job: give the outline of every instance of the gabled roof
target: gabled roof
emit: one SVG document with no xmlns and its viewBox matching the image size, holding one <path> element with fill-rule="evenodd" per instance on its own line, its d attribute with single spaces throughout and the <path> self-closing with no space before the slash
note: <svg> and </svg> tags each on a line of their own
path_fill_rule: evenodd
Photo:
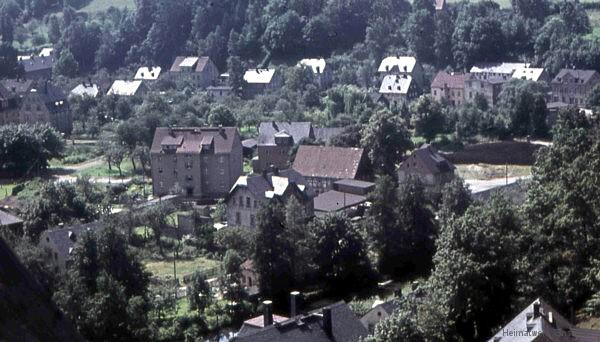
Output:
<svg viewBox="0 0 600 342">
<path fill-rule="evenodd" d="M 42 56 L 44 57 L 36 56 L 32 56 L 27 59 L 20 59 L 18 63 L 22 64 L 26 73 L 37 71 L 41 70 L 52 69 L 55 59 L 53 55 L 48 56 Z"/>
<path fill-rule="evenodd" d="M 48 57 L 54 54 L 54 48 L 50 47 L 44 47 L 46 48 L 42 48 L 39 54 L 40 57 Z"/>
<path fill-rule="evenodd" d="M 305 59 L 301 59 L 297 66 L 301 66 L 310 68 L 314 74 L 322 74 L 324 71 L 327 65 L 325 59 L 323 58 L 318 59 L 314 58 L 309 58 Z"/>
<path fill-rule="evenodd" d="M 7 212 L 0 210 L 0 227 L 23 223 L 22 219 Z"/>
<path fill-rule="evenodd" d="M 305 138 L 315 138 L 314 133 L 310 122 L 261 122 L 259 126 L 259 130 L 258 145 L 275 145 L 275 136 L 278 132 L 285 131 L 292 136 L 294 143 L 298 143 Z"/>
<path fill-rule="evenodd" d="M 11 79 L 1 80 L 2 85 L 14 96 L 21 96 L 29 92 L 33 87 L 34 89 L 35 83 L 31 80 L 23 80 Z"/>
<path fill-rule="evenodd" d="M 142 80 L 135 80 L 131 81 L 125 80 L 115 80 L 110 88 L 107 93 L 109 95 L 128 96 L 132 96 L 136 94 L 142 85 Z"/>
<path fill-rule="evenodd" d="M 428 144 L 424 144 L 419 148 L 415 150 L 411 156 L 401 163 L 400 169 L 406 169 L 410 163 L 414 161 L 414 159 L 419 159 L 422 163 L 424 169 L 419 171 L 425 173 L 434 174 L 438 174 L 448 172 L 452 172 L 455 168 L 455 166 L 439 154 L 435 149 L 435 148 Z"/>
<path fill-rule="evenodd" d="M 446 1 L 444 0 L 435 0 L 435 10 L 443 10 L 446 4 Z"/>
<path fill-rule="evenodd" d="M 495 335 L 488 342 L 514 342 L 537 341 L 564 342 L 590 342 L 600 340 L 600 330 L 584 329 L 575 327 L 548 304 L 542 300 L 538 298 L 529 305 Z"/>
<path fill-rule="evenodd" d="M 56 252 L 60 255 L 66 258 L 70 255 L 83 234 L 88 231 L 97 233 L 103 230 L 105 226 L 103 222 L 99 221 L 95 221 L 87 224 L 76 224 L 68 227 L 48 230 L 41 235 L 40 240 L 47 238 L 53 243 L 56 248 Z"/>
<path fill-rule="evenodd" d="M 206 56 L 202 56 L 198 57 L 194 56 L 177 56 L 174 61 L 170 69 L 171 72 L 180 72 L 182 67 L 185 68 L 194 68 L 194 72 L 202 72 L 206 66 L 210 61 L 210 57 Z"/>
<path fill-rule="evenodd" d="M 315 131 L 314 132 L 315 140 L 324 142 L 328 144 L 331 140 L 334 137 L 342 133 L 343 133 L 344 129 L 343 127 L 339 127 L 321 128 L 316 127 L 312 129 Z"/>
<path fill-rule="evenodd" d="M 71 95 L 80 96 L 87 96 L 94 97 L 98 96 L 99 92 L 99 88 L 98 85 L 94 84 L 90 84 L 82 83 L 73 88 L 70 93 Z"/>
<path fill-rule="evenodd" d="M 298 150 L 293 165 L 293 169 L 297 171 L 305 177 L 322 177 L 340 179 L 353 179 L 357 177 L 363 158 L 364 150 L 361 148 L 354 148 L 323 146 L 315 146 L 301 145 Z"/>
<path fill-rule="evenodd" d="M 154 67 L 140 67 L 137 71 L 134 77 L 134 80 L 157 80 L 159 77 L 162 69 L 158 66 Z"/>
<path fill-rule="evenodd" d="M 290 189 L 290 186 L 294 186 L 304 195 L 309 199 L 314 197 L 314 192 L 312 188 L 308 186 L 306 181 L 302 175 L 294 170 L 289 169 L 263 174 L 256 174 L 245 176 L 240 176 L 230 190 L 230 194 L 232 194 L 239 188 L 244 188 L 251 192 L 256 198 L 272 198 L 282 196 Z"/>
<path fill-rule="evenodd" d="M 258 68 L 254 69 L 250 69 L 246 71 L 243 77 L 244 81 L 250 84 L 270 84 L 275 73 L 275 69 L 271 68 L 272 69 L 263 69 Z"/>
<path fill-rule="evenodd" d="M 517 79 L 521 79 L 535 81 L 539 81 L 544 72 L 544 68 L 536 68 L 524 67 L 520 67 L 515 70 L 512 76 L 513 78 Z"/>
<path fill-rule="evenodd" d="M 409 75 L 386 75 L 383 80 L 380 87 L 379 94 L 401 94 L 405 95 L 409 92 L 412 81 L 412 77 Z"/>
<path fill-rule="evenodd" d="M 561 69 L 559 73 L 555 77 L 552 81 L 552 83 L 559 84 L 565 83 L 564 79 L 569 77 L 579 81 L 578 83 L 586 84 L 587 83 L 594 78 L 598 78 L 599 76 L 598 72 L 594 70 L 569 69 L 568 69 Z"/>
<path fill-rule="evenodd" d="M 283 341 L 306 342 L 336 341 L 345 342 L 355 342 L 368 335 L 368 331 L 361 323 L 345 302 L 339 302 L 334 304 L 327 306 L 331 311 L 331 336 L 328 335 L 324 329 L 322 310 L 317 310 L 305 315 L 299 315 L 282 322 L 255 331 L 251 331 L 246 334 L 237 336 L 236 341 L 243 342 Z"/>
<path fill-rule="evenodd" d="M 48 104 L 57 102 L 62 101 L 66 101 L 66 96 L 62 89 L 49 82 L 46 82 L 41 85 L 35 85 L 31 90 L 30 88 L 29 93 L 24 94 L 24 96 L 31 94 L 37 93 L 41 96 L 44 103 Z"/>
<path fill-rule="evenodd" d="M 470 69 L 470 73 L 488 73 L 501 74 L 512 75 L 516 69 L 522 68 L 529 67 L 530 63 L 510 63 L 503 62 L 499 63 L 477 63 Z"/>
<path fill-rule="evenodd" d="M 203 147 L 203 142 L 207 143 L 206 138 L 212 138 L 212 144 L 215 154 L 224 154 L 231 153 L 234 148 L 234 143 L 239 140 L 239 135 L 236 127 L 176 127 L 172 128 L 164 127 L 160 127 L 155 130 L 154 138 L 151 149 L 151 153 L 162 153 L 164 145 L 173 145 L 176 149 L 176 153 L 200 153 Z"/>
<path fill-rule="evenodd" d="M 465 86 L 465 81 L 469 74 L 459 73 L 454 73 L 450 74 L 444 71 L 437 72 L 437 74 L 431 84 L 431 88 L 438 88 L 463 89 Z"/>
<path fill-rule="evenodd" d="M 383 59 L 378 69 L 378 72 L 393 72 L 408 73 L 412 73 L 416 65 L 417 61 L 415 57 L 409 56 L 391 56 Z"/>
</svg>

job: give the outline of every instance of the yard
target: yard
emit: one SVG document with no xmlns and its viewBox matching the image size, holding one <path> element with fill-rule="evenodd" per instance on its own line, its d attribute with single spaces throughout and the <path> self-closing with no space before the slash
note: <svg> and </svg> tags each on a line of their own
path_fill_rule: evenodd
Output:
<svg viewBox="0 0 600 342">
<path fill-rule="evenodd" d="M 75 176 L 104 177 L 120 178 L 119 172 L 116 166 L 112 164 L 112 168 L 113 169 L 109 170 L 107 161 L 103 159 L 102 162 L 97 165 L 77 171 L 74 175 Z M 130 159 L 126 157 L 121 164 L 121 166 L 123 177 L 131 177 L 135 175 L 132 163 Z M 138 164 L 138 168 L 140 167 Z"/>
<path fill-rule="evenodd" d="M 181 284 L 183 281 L 183 277 L 190 275 L 196 271 L 207 272 L 210 277 L 215 270 L 219 268 L 221 264 L 220 261 L 208 259 L 203 257 L 198 257 L 191 260 L 177 260 L 176 264 L 177 278 Z M 146 266 L 146 270 L 150 272 L 154 276 L 161 278 L 173 277 L 174 265 L 172 257 L 162 261 L 150 260 L 146 260 L 143 262 Z"/>
</svg>

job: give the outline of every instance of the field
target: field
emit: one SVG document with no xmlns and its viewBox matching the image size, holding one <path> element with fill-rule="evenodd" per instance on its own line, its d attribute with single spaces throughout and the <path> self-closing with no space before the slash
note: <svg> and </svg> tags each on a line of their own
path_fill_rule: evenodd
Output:
<svg viewBox="0 0 600 342">
<path fill-rule="evenodd" d="M 131 10 L 135 9 L 135 0 L 92 0 L 91 2 L 79 10 L 79 12 L 94 13 L 104 11 L 111 7 L 122 8 L 127 8 Z"/>
<path fill-rule="evenodd" d="M 183 276 L 190 275 L 196 271 L 210 271 L 220 266 L 220 261 L 212 260 L 202 257 L 197 258 L 192 260 L 178 260 L 176 263 L 177 277 L 182 284 L 183 280 Z M 160 278 L 173 277 L 173 259 L 169 259 L 164 261 L 160 261 L 148 260 L 144 262 L 147 271 Z"/>
</svg>

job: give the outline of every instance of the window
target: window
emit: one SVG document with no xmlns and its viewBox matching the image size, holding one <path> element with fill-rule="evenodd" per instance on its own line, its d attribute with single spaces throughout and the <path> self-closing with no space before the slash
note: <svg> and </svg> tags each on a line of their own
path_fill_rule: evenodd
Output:
<svg viewBox="0 0 600 342">
<path fill-rule="evenodd" d="M 246 197 L 246 207 L 249 208 L 251 207 L 251 201 L 250 197 Z"/>
<path fill-rule="evenodd" d="M 257 202 L 258 201 L 254 200 L 254 208 L 257 208 L 258 206 Z"/>
<path fill-rule="evenodd" d="M 225 173 L 225 170 L 222 168 L 220 170 L 219 168 L 219 173 L 222 177 Z"/>
<path fill-rule="evenodd" d="M 159 168 L 158 171 L 159 173 L 163 173 L 163 169 L 161 168 Z"/>
<path fill-rule="evenodd" d="M 175 155 L 173 158 L 173 162 L 176 163 L 177 163 L 177 158 Z"/>
<path fill-rule="evenodd" d="M 239 203 L 240 207 L 243 207 L 244 205 L 243 201 L 243 197 L 241 195 L 239 198 Z"/>
<path fill-rule="evenodd" d="M 225 158 L 223 157 L 225 156 L 219 156 L 219 163 L 224 163 Z"/>
<path fill-rule="evenodd" d="M 186 181 L 192 181 L 193 180 L 193 176 L 191 175 L 187 175 L 186 179 L 188 180 Z"/>
<path fill-rule="evenodd" d="M 236 224 L 241 224 L 241 216 L 240 212 L 236 212 Z"/>
<path fill-rule="evenodd" d="M 232 205 L 236 205 L 236 198 L 234 197 L 232 197 Z"/>
<path fill-rule="evenodd" d="M 433 92 L 434 97 L 436 94 L 437 96 L 437 92 L 435 89 Z"/>
<path fill-rule="evenodd" d="M 253 226 L 255 225 L 255 217 L 254 215 L 250 215 L 250 225 Z"/>
</svg>

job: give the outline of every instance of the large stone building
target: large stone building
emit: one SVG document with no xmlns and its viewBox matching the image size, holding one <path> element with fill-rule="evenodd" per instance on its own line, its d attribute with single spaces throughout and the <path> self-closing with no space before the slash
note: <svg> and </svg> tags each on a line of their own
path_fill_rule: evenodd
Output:
<svg viewBox="0 0 600 342">
<path fill-rule="evenodd" d="M 468 77 L 468 74 L 460 73 L 448 73 L 444 71 L 439 71 L 431 84 L 431 94 L 433 98 L 439 102 L 443 102 L 453 106 L 461 106 L 465 101 L 465 81 Z"/>
<path fill-rule="evenodd" d="M 151 149 L 152 174 L 154 195 L 161 196 L 176 192 L 181 192 L 187 196 L 200 200 L 212 200 L 225 197 L 242 172 L 243 165 L 242 158 L 242 147 L 240 138 L 237 128 L 231 127 L 205 127 L 173 128 L 161 127 L 156 129 Z"/>
<path fill-rule="evenodd" d="M 275 167 L 271 172 L 266 172 L 240 177 L 232 188 L 226 200 L 227 206 L 227 215 L 228 225 L 252 228 L 256 227 L 256 218 L 263 205 L 267 204 L 272 199 L 277 199 L 285 202 L 293 195 L 303 207 L 306 218 L 313 216 L 313 200 L 315 196 L 313 189 L 307 183 L 302 175 L 291 169 L 278 171 Z"/>
<path fill-rule="evenodd" d="M 363 148 L 354 148 L 323 146 L 315 146 L 301 145 L 298 150 L 293 165 L 293 169 L 299 172 L 315 190 L 319 194 L 333 189 L 333 182 L 344 179 L 364 179 L 368 178 L 368 171 L 366 157 Z"/>
<path fill-rule="evenodd" d="M 562 69 L 551 82 L 552 94 L 552 102 L 561 102 L 576 106 L 583 107 L 586 105 L 587 99 L 593 88 L 599 84 L 600 84 L 600 73 L 594 70 Z"/>
<path fill-rule="evenodd" d="M 72 131 L 72 120 L 68 105 L 67 98 L 62 90 L 47 81 L 13 80 L 5 80 L 0 83 L 0 124 L 24 124 L 47 123 L 51 125 L 61 132 L 68 134 Z"/>
<path fill-rule="evenodd" d="M 455 176 L 454 172 L 455 166 L 443 157 L 429 144 L 425 144 L 417 149 L 405 160 L 400 165 L 398 171 L 398 183 L 404 183 L 413 178 L 418 179 L 424 186 L 427 191 L 432 194 L 439 194 L 445 184 L 453 180 Z"/>
<path fill-rule="evenodd" d="M 177 56 L 175 59 L 169 71 L 169 78 L 174 81 L 187 81 L 202 89 L 216 85 L 220 74 L 219 70 L 209 57 L 205 56 L 196 57 L 192 56 Z"/>
<path fill-rule="evenodd" d="M 422 67 L 415 57 L 409 56 L 390 56 L 383 59 L 378 68 L 378 73 L 383 76 L 388 75 L 393 75 L 410 76 L 422 90 L 425 83 L 424 78 L 424 72 Z"/>
<path fill-rule="evenodd" d="M 530 67 L 528 63 L 509 63 L 503 62 L 501 63 L 480 63 L 473 66 L 470 70 L 469 76 L 465 80 L 465 101 L 469 102 L 473 100 L 478 93 L 486 99 L 489 106 L 493 107 L 498 104 L 499 96 L 504 84 L 512 79 L 515 71 Z"/>
<path fill-rule="evenodd" d="M 310 122 L 262 122 L 259 126 L 257 149 L 257 156 L 252 160 L 254 172 L 260 173 L 270 167 L 273 166 L 279 169 L 287 169 L 289 166 L 289 154 L 294 145 L 300 143 L 302 139 L 315 139 L 315 135 L 314 130 Z"/>
<path fill-rule="evenodd" d="M 23 67 L 24 71 L 24 75 L 27 79 L 38 80 L 50 79 L 52 76 L 52 71 L 55 60 L 54 54 L 53 53 L 43 56 L 22 56 L 18 57 L 18 61 Z"/>
</svg>

